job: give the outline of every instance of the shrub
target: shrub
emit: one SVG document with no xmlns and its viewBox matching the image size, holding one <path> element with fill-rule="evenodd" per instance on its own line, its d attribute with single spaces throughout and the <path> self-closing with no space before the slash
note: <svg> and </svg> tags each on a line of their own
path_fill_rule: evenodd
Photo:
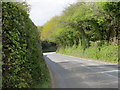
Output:
<svg viewBox="0 0 120 90">
<path fill-rule="evenodd" d="M 3 56 L 3 88 L 25 88 L 32 87 L 38 83 L 39 81 L 42 85 L 42 83 L 45 79 L 46 82 L 48 78 L 46 78 L 48 73 L 46 70 L 47 70 L 46 65 L 42 57 L 41 49 L 38 32 L 37 33 L 37 28 L 34 24 L 29 17 L 29 16 L 26 11 L 27 10 L 22 8 L 25 6 L 21 4 L 23 3 L 3 2 L 2 5 L 2 11 L 3 33 Z"/>
</svg>

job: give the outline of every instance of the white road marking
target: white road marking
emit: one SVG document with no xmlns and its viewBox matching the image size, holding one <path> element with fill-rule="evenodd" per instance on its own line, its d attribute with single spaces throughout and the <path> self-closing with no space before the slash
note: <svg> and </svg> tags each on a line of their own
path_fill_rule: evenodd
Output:
<svg viewBox="0 0 120 90">
<path fill-rule="evenodd" d="M 118 72 L 120 70 L 112 70 L 110 71 L 104 71 L 99 73 L 101 73 L 112 72 Z"/>
</svg>

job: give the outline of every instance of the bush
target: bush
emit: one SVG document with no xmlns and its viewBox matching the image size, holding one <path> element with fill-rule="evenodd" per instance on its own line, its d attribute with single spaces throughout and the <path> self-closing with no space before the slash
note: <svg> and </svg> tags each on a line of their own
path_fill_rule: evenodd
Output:
<svg viewBox="0 0 120 90">
<path fill-rule="evenodd" d="M 34 24 L 29 17 L 29 16 L 26 11 L 26 6 L 24 10 L 23 7 L 25 6 L 21 4 L 23 3 L 3 2 L 2 4 L 2 8 L 3 32 L 3 72 L 3 88 L 25 88 L 32 87 L 38 83 L 39 81 L 42 85 L 43 81 L 48 81 L 48 78 L 46 77 L 49 77 L 48 71 L 45 63 L 42 57 L 42 52 L 40 44 L 39 37 L 37 30 L 37 28 Z"/>
</svg>

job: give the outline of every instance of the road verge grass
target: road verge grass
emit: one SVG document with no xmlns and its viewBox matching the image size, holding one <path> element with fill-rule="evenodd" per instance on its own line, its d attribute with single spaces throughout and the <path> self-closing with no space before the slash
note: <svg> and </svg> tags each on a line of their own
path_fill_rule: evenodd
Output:
<svg viewBox="0 0 120 90">
<path fill-rule="evenodd" d="M 75 45 L 72 47 L 59 48 L 57 51 L 57 53 L 61 53 L 62 54 L 74 56 L 83 58 L 96 59 L 100 61 L 108 62 L 117 63 L 118 63 L 118 46 L 114 46 L 110 45 L 108 46 L 98 46 L 100 47 L 96 46 L 93 46 L 88 48 L 84 50 L 81 46 L 75 46 Z"/>
<path fill-rule="evenodd" d="M 42 64 L 40 64 L 40 66 L 42 69 L 41 70 L 41 74 L 40 74 L 42 78 L 41 81 L 38 81 L 38 84 L 35 85 L 34 88 L 51 88 L 52 87 L 51 83 L 51 79 L 49 70 L 46 63 Z"/>
</svg>

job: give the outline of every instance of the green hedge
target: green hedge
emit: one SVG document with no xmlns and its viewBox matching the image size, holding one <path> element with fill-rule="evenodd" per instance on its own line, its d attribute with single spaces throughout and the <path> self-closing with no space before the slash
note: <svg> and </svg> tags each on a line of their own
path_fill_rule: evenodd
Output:
<svg viewBox="0 0 120 90">
<path fill-rule="evenodd" d="M 35 86 L 38 82 L 42 84 L 44 80 L 45 81 L 48 81 L 48 76 L 49 76 L 47 68 L 45 63 L 42 57 L 42 53 L 39 38 L 39 33 L 37 32 L 37 28 L 31 20 L 25 9 L 23 9 L 24 5 L 22 7 L 22 4 L 13 2 L 3 2 L 2 5 L 2 17 L 3 27 L 2 25 L 3 33 L 3 73 L 3 83 L 2 83 L 4 88 L 14 88 L 12 87 L 19 88 L 26 88 Z"/>
</svg>

